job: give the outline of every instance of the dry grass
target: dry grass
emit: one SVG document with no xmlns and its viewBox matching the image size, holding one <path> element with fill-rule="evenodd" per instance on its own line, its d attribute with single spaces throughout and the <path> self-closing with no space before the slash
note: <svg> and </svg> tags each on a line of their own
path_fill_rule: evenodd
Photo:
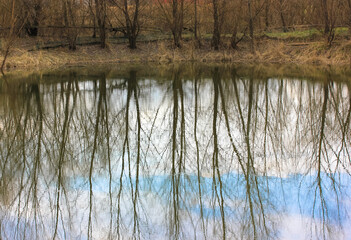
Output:
<svg viewBox="0 0 351 240">
<path fill-rule="evenodd" d="M 199 49 L 193 41 L 184 42 L 181 49 L 173 49 L 171 41 L 162 41 L 139 44 L 139 48 L 135 50 L 131 50 L 125 45 L 109 45 L 109 49 L 100 49 L 99 46 L 89 46 L 79 47 L 77 51 L 72 52 L 64 48 L 60 48 L 52 50 L 48 50 L 28 51 L 21 47 L 13 48 L 7 62 L 6 66 L 7 70 L 14 69 L 34 69 L 53 68 L 71 65 L 84 65 L 104 63 L 115 63 L 128 62 L 143 63 L 147 62 L 168 63 L 189 61 L 200 62 L 222 62 L 245 63 L 286 63 L 340 65 L 349 65 L 351 61 L 351 41 L 345 41 L 334 44 L 331 48 L 327 48 L 325 42 L 318 42 L 296 45 L 282 41 L 270 40 L 261 40 L 257 45 L 254 54 L 250 53 L 247 43 L 242 43 L 239 50 L 234 50 L 224 47 L 219 51 L 211 50 L 209 44 L 205 43 L 203 47 Z"/>
</svg>

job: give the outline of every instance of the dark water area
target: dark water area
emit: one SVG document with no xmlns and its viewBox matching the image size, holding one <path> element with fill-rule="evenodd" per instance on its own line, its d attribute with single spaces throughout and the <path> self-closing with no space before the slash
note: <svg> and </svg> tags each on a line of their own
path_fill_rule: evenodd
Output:
<svg viewBox="0 0 351 240">
<path fill-rule="evenodd" d="M 8 239 L 351 239 L 351 174 L 351 81 L 347 72 L 340 73 L 331 70 L 255 66 L 189 65 L 163 66 L 87 67 L 24 75 L 14 74 L 0 81 L 0 239 Z"/>
</svg>

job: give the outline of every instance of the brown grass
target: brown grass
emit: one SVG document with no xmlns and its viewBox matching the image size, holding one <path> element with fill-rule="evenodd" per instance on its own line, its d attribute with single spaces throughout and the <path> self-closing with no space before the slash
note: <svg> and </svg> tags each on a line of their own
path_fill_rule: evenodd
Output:
<svg viewBox="0 0 351 240">
<path fill-rule="evenodd" d="M 181 49 L 173 49 L 171 41 L 164 41 L 145 43 L 139 44 L 139 48 L 135 50 L 131 50 L 125 45 L 109 45 L 109 49 L 102 49 L 98 46 L 87 46 L 79 47 L 77 51 L 72 52 L 65 48 L 60 48 L 48 50 L 29 51 L 20 46 L 13 48 L 7 61 L 6 70 L 17 69 L 34 69 L 53 68 L 74 65 L 84 65 L 104 63 L 117 63 L 126 62 L 143 63 L 147 62 L 168 63 L 189 61 L 200 62 L 222 62 L 245 63 L 287 63 L 310 64 L 339 65 L 350 65 L 351 59 L 351 41 L 344 40 L 343 42 L 335 43 L 331 48 L 327 48 L 325 42 L 317 42 L 302 44 L 293 44 L 275 40 L 261 40 L 257 45 L 254 54 L 250 53 L 247 43 L 242 43 L 239 50 L 234 50 L 224 47 L 219 51 L 211 50 L 209 44 L 205 43 L 203 47 L 199 49 L 192 41 L 184 42 Z"/>
</svg>

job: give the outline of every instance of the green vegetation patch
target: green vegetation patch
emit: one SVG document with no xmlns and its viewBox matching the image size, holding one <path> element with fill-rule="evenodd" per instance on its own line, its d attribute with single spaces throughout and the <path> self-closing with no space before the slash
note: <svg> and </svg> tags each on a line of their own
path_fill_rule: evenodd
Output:
<svg viewBox="0 0 351 240">
<path fill-rule="evenodd" d="M 269 38 L 286 39 L 294 38 L 297 39 L 309 39 L 317 36 L 321 36 L 322 35 L 320 31 L 314 28 L 313 29 L 303 30 L 299 30 L 287 32 L 265 32 L 265 35 L 269 37 Z"/>
<path fill-rule="evenodd" d="M 296 39 L 305 40 L 313 38 L 320 37 L 324 34 L 323 33 L 322 31 L 316 28 L 310 28 L 312 29 L 300 30 L 290 31 L 286 32 L 280 31 L 269 32 L 265 32 L 264 35 L 270 38 L 286 40 L 289 39 Z M 346 27 L 337 27 L 339 28 L 335 28 L 335 32 L 336 36 L 346 36 L 350 33 L 348 33 L 349 29 Z"/>
</svg>

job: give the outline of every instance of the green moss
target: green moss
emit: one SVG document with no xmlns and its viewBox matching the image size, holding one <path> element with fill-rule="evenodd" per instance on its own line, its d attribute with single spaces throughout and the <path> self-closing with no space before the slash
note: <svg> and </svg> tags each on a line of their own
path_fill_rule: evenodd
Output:
<svg viewBox="0 0 351 240">
<path fill-rule="evenodd" d="M 286 32 L 266 32 L 265 35 L 271 38 L 286 39 L 293 38 L 302 39 L 306 39 L 321 35 L 321 33 L 319 30 L 315 29 L 310 29 L 306 30 L 301 30 Z"/>
</svg>

